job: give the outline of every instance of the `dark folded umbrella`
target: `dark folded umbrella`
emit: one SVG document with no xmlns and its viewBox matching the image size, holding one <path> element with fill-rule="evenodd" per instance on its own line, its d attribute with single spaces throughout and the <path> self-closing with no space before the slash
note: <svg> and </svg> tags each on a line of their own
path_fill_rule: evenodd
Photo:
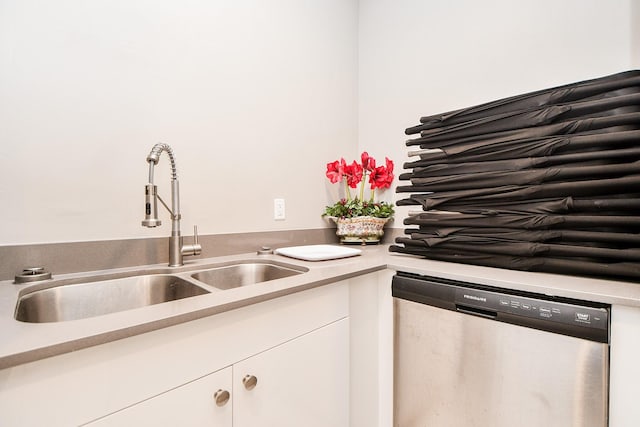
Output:
<svg viewBox="0 0 640 427">
<path fill-rule="evenodd" d="M 537 272 L 545 272 L 562 274 L 583 275 L 630 280 L 640 279 L 640 263 L 634 262 L 599 262 L 595 260 L 580 260 L 545 257 L 522 257 L 470 252 L 462 252 L 443 250 L 439 250 L 411 245 L 411 241 L 407 242 L 401 241 L 400 243 L 407 244 L 407 247 L 395 245 L 389 247 L 390 252 L 401 253 L 420 256 L 435 260 L 517 270 Z"/>
<path fill-rule="evenodd" d="M 419 133 L 421 137 L 430 142 L 446 141 L 464 137 L 493 133 L 516 129 L 532 127 L 554 123 L 560 119 L 567 113 L 571 111 L 571 107 L 562 105 L 556 106 L 554 105 L 535 110 L 511 111 L 496 115 L 489 116 L 452 125 L 423 130 Z"/>
<path fill-rule="evenodd" d="M 520 110 L 547 105 L 551 105 L 578 100 L 621 89 L 640 85 L 640 71 L 632 70 L 608 76 L 569 84 L 527 93 L 445 113 L 422 117 L 420 123 L 429 125 L 437 126 L 465 121 L 516 110 Z M 416 127 L 406 129 L 407 134 L 418 133 L 421 129 Z"/>
<path fill-rule="evenodd" d="M 598 246 L 607 245 L 617 247 L 640 247 L 640 234 L 616 232 L 587 231 L 556 229 L 546 230 L 523 230 L 504 228 L 478 227 L 422 227 L 404 231 L 414 240 L 425 240 L 429 245 L 429 239 L 439 239 L 454 242 L 477 242 L 476 238 L 492 238 L 502 241 L 514 241 L 571 243 L 583 246 Z"/>
<path fill-rule="evenodd" d="M 507 228 L 475 227 L 428 227 L 422 226 L 418 229 L 406 230 L 406 234 L 410 235 L 411 239 L 416 240 L 425 240 L 429 246 L 429 239 L 448 239 L 452 241 L 457 241 L 468 242 L 478 238 L 494 237 L 501 240 L 515 241 L 543 242 L 556 240 L 562 238 L 562 230 L 523 230 Z"/>
<path fill-rule="evenodd" d="M 406 169 L 431 166 L 445 161 L 454 163 L 475 162 L 550 156 L 556 154 L 561 155 L 570 154 L 575 155 L 582 154 L 585 160 L 591 158 L 590 151 L 600 151 L 602 155 L 617 156 L 612 153 L 618 149 L 637 148 L 637 143 L 640 138 L 640 130 L 606 133 L 587 133 L 575 135 L 564 135 L 508 141 L 490 141 L 486 140 L 471 142 L 443 148 L 441 153 L 437 153 L 421 155 L 421 160 L 406 163 L 402 166 Z M 578 157 L 571 161 L 580 161 Z"/>
<path fill-rule="evenodd" d="M 576 134 L 586 132 L 597 133 L 594 131 L 611 132 L 612 128 L 622 131 L 640 129 L 640 113 L 635 112 L 612 116 L 580 119 L 580 118 L 553 124 L 521 128 L 477 135 L 475 134 L 463 137 L 435 139 L 431 137 L 424 137 L 407 140 L 405 145 L 410 146 L 418 145 L 422 148 L 442 148 L 463 143 L 483 141 L 487 143 L 493 143 L 558 135 Z"/>
<path fill-rule="evenodd" d="M 567 197 L 561 198 L 537 199 L 525 201 L 505 201 L 494 203 L 477 203 L 470 205 L 463 202 L 458 204 L 454 201 L 447 204 L 447 209 L 461 213 L 491 215 L 521 213 L 563 214 L 572 213 L 592 213 L 614 215 L 632 215 L 640 211 L 640 194 L 626 194 L 624 195 L 615 195 L 608 197 L 601 196 L 596 199 Z M 411 205 L 398 202 L 399 205 Z M 414 201 L 413 205 L 420 204 Z"/>
<path fill-rule="evenodd" d="M 434 213 L 426 212 L 418 215 L 410 216 L 404 219 L 403 224 L 408 225 L 414 225 L 432 227 L 476 227 L 505 228 L 531 230 L 540 230 L 557 228 L 568 229 L 593 229 L 606 228 L 617 229 L 629 233 L 640 228 L 640 217 L 629 215 L 564 215 L 542 214 L 506 214 L 494 215 L 443 213 Z"/>
<path fill-rule="evenodd" d="M 424 167 L 418 167 L 409 173 L 404 173 L 399 175 L 399 180 L 408 180 L 415 177 L 428 177 L 445 176 L 463 174 L 472 174 L 493 171 L 516 171 L 523 170 L 545 165 L 549 156 L 543 156 L 541 157 L 533 157 L 481 162 L 451 163 L 440 163 Z M 640 149 L 637 150 L 640 154 Z"/>
<path fill-rule="evenodd" d="M 557 244 L 524 240 L 512 240 L 491 236 L 471 236 L 464 235 L 442 238 L 417 238 L 411 235 L 411 239 L 401 238 L 398 242 L 405 243 L 410 240 L 414 244 L 420 242 L 427 247 L 443 248 L 455 251 L 472 251 L 504 255 L 525 256 L 536 256 L 541 255 L 557 257 L 586 257 L 606 259 L 612 259 L 620 261 L 640 261 L 640 249 L 634 248 L 627 248 L 623 249 L 563 244 Z"/>
<path fill-rule="evenodd" d="M 399 175 L 399 180 L 408 180 L 414 177 L 428 177 L 467 174 L 495 171 L 518 171 L 546 166 L 592 162 L 606 164 L 623 158 L 628 162 L 640 159 L 640 147 L 624 149 L 584 152 L 550 156 L 531 157 L 490 161 L 454 163 L 439 163 L 424 167 L 417 167 L 412 172 Z M 640 140 L 640 131 L 637 136 Z"/>
<path fill-rule="evenodd" d="M 437 191 L 451 191 L 513 185 L 522 186 L 547 183 L 546 182 L 583 180 L 589 178 L 614 177 L 636 174 L 640 174 L 640 162 L 589 166 L 578 166 L 543 168 L 520 171 L 503 171 L 483 172 L 479 173 L 429 177 L 421 177 L 411 178 L 411 186 L 398 186 L 396 191 L 401 192 L 424 191 L 428 192 Z"/>
<path fill-rule="evenodd" d="M 436 208 L 445 209 L 446 204 L 453 201 L 470 205 L 485 202 L 494 202 L 539 199 L 555 197 L 565 197 L 570 196 L 575 197 L 584 196 L 591 197 L 600 195 L 621 194 L 640 188 L 640 175 L 631 175 L 618 178 L 591 180 L 585 180 L 524 186 L 510 185 L 495 187 L 455 191 L 439 192 L 428 194 L 411 194 L 410 199 L 419 202 L 427 210 Z M 404 192 L 415 191 L 415 189 L 401 187 L 396 188 L 396 192 Z"/>
<path fill-rule="evenodd" d="M 458 124 L 478 121 L 485 118 L 496 117 L 506 113 L 516 113 L 542 109 L 554 106 L 573 106 L 577 102 L 582 102 L 601 101 L 609 98 L 613 98 L 636 94 L 640 94 L 640 86 L 637 85 L 616 90 L 577 100 L 573 103 L 553 103 L 526 108 L 519 110 L 514 110 L 490 113 L 484 112 L 466 117 L 452 117 L 447 121 L 423 123 L 406 129 L 404 134 L 412 135 L 435 129 L 440 129 L 454 126 Z M 635 110 L 627 110 L 625 106 L 619 107 L 614 104 L 608 110 L 606 106 L 600 113 L 596 110 L 589 111 L 581 109 L 579 105 L 572 109 L 572 112 L 563 114 L 561 119 L 566 119 L 588 114 L 591 116 L 595 115 L 610 115 L 615 112 L 619 113 L 630 112 Z M 635 77 L 636 83 L 640 83 L 640 77 Z M 425 137 L 428 133 L 421 135 Z"/>
<path fill-rule="evenodd" d="M 491 134 L 499 132 L 532 127 L 567 121 L 576 118 L 582 119 L 611 116 L 640 111 L 640 93 L 633 94 L 595 100 L 579 101 L 574 103 L 551 106 L 529 110 L 508 112 L 447 126 L 423 130 L 420 133 L 422 138 L 426 138 L 430 143 L 486 134 Z"/>
<path fill-rule="evenodd" d="M 575 200 L 571 197 L 565 197 L 563 198 L 537 199 L 524 202 L 520 201 L 509 201 L 494 203 L 485 203 L 468 206 L 463 205 L 454 207 L 453 211 L 467 214 L 494 215 L 507 213 L 511 214 L 515 213 L 538 214 L 562 214 L 584 212 L 574 208 Z M 420 205 L 420 203 L 411 199 L 404 199 L 397 202 L 398 206 L 411 206 Z"/>
</svg>

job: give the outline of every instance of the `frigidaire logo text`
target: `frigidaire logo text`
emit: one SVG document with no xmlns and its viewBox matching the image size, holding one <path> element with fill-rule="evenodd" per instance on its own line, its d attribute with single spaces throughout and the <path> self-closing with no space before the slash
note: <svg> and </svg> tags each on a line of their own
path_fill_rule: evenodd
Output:
<svg viewBox="0 0 640 427">
<path fill-rule="evenodd" d="M 463 298 L 482 302 L 486 302 L 487 301 L 486 298 L 472 295 L 463 294 Z"/>
</svg>

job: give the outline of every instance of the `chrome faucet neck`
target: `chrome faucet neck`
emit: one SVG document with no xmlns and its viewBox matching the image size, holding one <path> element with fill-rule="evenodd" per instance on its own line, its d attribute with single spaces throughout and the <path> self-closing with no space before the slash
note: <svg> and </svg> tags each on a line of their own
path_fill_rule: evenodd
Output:
<svg viewBox="0 0 640 427">
<path fill-rule="evenodd" d="M 197 228 L 194 227 L 194 245 L 183 245 L 183 240 L 180 229 L 180 223 L 181 217 L 180 208 L 179 185 L 175 157 L 171 148 L 168 144 L 158 143 L 152 149 L 147 158 L 149 165 L 149 181 L 145 187 L 145 195 L 146 199 L 145 208 L 145 218 L 142 222 L 143 226 L 151 228 L 162 225 L 157 216 L 157 201 L 158 199 L 170 214 L 172 222 L 172 229 L 169 241 L 169 267 L 175 267 L 183 265 L 183 256 L 198 255 L 201 253 L 201 247 L 198 243 L 197 236 Z M 157 187 L 154 183 L 154 167 L 159 161 L 160 155 L 165 151 L 169 157 L 171 165 L 171 208 L 164 202 L 157 192 Z"/>
</svg>

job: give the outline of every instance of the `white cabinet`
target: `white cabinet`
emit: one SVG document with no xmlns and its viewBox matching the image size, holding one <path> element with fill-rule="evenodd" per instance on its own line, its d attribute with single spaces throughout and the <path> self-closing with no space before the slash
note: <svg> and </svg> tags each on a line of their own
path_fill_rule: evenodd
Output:
<svg viewBox="0 0 640 427">
<path fill-rule="evenodd" d="M 348 427 L 349 421 L 349 319 L 344 319 L 238 363 L 233 366 L 234 391 L 234 427 L 302 427 Z M 244 378 L 258 380 L 254 388 L 243 386 Z"/>
<path fill-rule="evenodd" d="M 167 426 L 266 427 L 315 427 L 348 427 L 349 420 L 349 319 L 343 319 L 251 357 L 226 368 L 115 413 L 89 424 L 93 426 Z"/>
<path fill-rule="evenodd" d="M 98 420 L 87 425 L 98 427 L 117 426 L 155 426 L 159 427 L 192 426 L 232 427 L 232 396 L 230 392 L 232 384 L 232 368 L 229 367 L 186 384 Z"/>
<path fill-rule="evenodd" d="M 274 425 L 285 425 L 298 408 L 331 408 L 331 412 L 343 414 L 349 398 L 348 351 L 349 282 L 343 281 L 291 294 L 123 339 L 0 370 L 0 425 L 63 427 L 101 421 L 102 425 L 230 425 L 217 419 L 220 407 L 214 407 L 213 394 L 219 389 L 228 389 L 231 396 L 222 413 L 239 414 L 238 403 L 248 401 L 246 414 L 259 414 L 267 419 L 286 421 Z M 249 373 L 258 377 L 258 385 L 249 396 L 243 396 L 242 377 Z M 31 326 L 51 331 L 66 328 L 64 323 Z M 327 331 L 340 330 L 336 336 Z M 333 426 L 348 425 L 337 421 Z M 181 422 L 171 422 L 175 415 Z M 240 375 L 239 384 L 232 379 Z M 255 370 L 249 361 L 255 361 Z M 304 422 L 296 425 L 314 425 Z M 38 410 L 25 410 L 27 406 Z M 341 357 L 345 365 L 338 363 Z M 192 416 L 194 421 L 185 422 Z"/>
<path fill-rule="evenodd" d="M 640 407 L 637 400 L 637 391 L 640 380 L 640 366 L 638 362 L 640 358 L 640 343 L 638 339 L 640 335 L 640 308 L 613 304 L 611 315 L 610 375 L 610 389 L 609 402 L 610 406 L 609 421 L 609 427 L 635 427 L 640 425 Z"/>
</svg>

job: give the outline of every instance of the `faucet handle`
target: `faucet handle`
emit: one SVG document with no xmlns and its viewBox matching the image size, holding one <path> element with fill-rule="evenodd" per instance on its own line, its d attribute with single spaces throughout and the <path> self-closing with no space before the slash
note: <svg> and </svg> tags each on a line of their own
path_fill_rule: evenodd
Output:
<svg viewBox="0 0 640 427">
<path fill-rule="evenodd" d="M 182 254 L 185 256 L 189 256 L 200 255 L 202 250 L 202 246 L 198 243 L 198 239 L 197 226 L 194 225 L 194 243 L 191 245 L 183 245 L 181 249 Z"/>
<path fill-rule="evenodd" d="M 198 232 L 197 225 L 194 225 L 194 246 L 199 246 L 198 243 Z"/>
<path fill-rule="evenodd" d="M 197 225 L 194 225 L 194 245 L 193 243 L 194 249 L 194 255 L 198 255 L 201 253 L 202 249 L 202 248 L 198 241 L 198 232 Z"/>
</svg>

